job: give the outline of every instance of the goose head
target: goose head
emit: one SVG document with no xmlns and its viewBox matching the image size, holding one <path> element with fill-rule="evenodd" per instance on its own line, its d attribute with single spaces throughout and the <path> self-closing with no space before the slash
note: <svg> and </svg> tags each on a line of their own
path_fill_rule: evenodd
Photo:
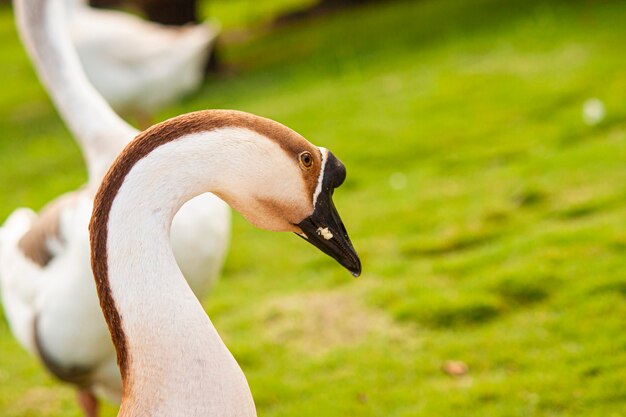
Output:
<svg viewBox="0 0 626 417">
<path fill-rule="evenodd" d="M 144 205 L 148 207 L 150 198 L 156 206 L 174 198 L 177 202 L 173 210 L 162 211 L 172 215 L 188 199 L 205 192 L 212 192 L 227 203 L 253 225 L 270 231 L 293 232 L 336 260 L 356 277 L 361 274 L 361 263 L 332 200 L 334 190 L 344 182 L 347 173 L 344 165 L 327 149 L 315 146 L 299 134 L 278 122 L 244 112 L 228 110 L 205 110 L 179 116 L 158 124 L 139 134 L 122 153 L 105 178 L 96 199 L 94 218 L 107 218 L 112 202 L 124 182 L 143 184 L 136 192 L 144 194 Z"/>
<path fill-rule="evenodd" d="M 254 126 L 254 131 L 246 133 L 258 136 L 251 147 L 239 146 L 238 168 L 228 177 L 228 186 L 214 191 L 251 223 L 260 228 L 273 231 L 288 231 L 293 232 L 336 260 L 356 277 L 361 274 L 361 263 L 332 199 L 335 190 L 345 182 L 346 170 L 342 162 L 327 149 L 315 146 L 290 129 L 276 122 L 258 118 Z M 233 131 L 229 135 L 232 141 L 237 141 L 237 133 Z"/>
</svg>

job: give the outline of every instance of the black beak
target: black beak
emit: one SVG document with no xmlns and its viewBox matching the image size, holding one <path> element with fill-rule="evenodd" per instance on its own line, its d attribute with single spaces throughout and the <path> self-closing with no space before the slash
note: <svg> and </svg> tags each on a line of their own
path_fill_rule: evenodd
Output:
<svg viewBox="0 0 626 417">
<path fill-rule="evenodd" d="M 328 151 L 328 158 L 325 165 L 322 180 L 322 187 L 316 201 L 313 214 L 297 224 L 306 236 L 300 236 L 336 260 L 357 278 L 361 273 L 361 262 L 349 238 L 348 234 L 332 201 L 332 196 L 334 189 L 341 185 L 345 179 L 346 174 L 344 165 Z"/>
</svg>

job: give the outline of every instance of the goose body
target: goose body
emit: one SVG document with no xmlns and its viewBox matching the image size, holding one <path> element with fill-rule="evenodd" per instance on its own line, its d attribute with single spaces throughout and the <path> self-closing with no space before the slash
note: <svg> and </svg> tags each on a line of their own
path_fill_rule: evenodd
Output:
<svg viewBox="0 0 626 417">
<path fill-rule="evenodd" d="M 0 259 L 0 276 L 2 287 L 2 303 L 9 323 L 15 337 L 31 354 L 36 355 L 55 376 L 82 389 L 119 401 L 121 389 L 121 382 L 115 365 L 113 348 L 107 337 L 108 333 L 100 311 L 94 287 L 89 280 L 90 274 L 88 236 L 86 228 L 93 202 L 93 196 L 85 192 L 76 192 L 56 199 L 38 215 L 30 209 L 20 209 L 11 214 L 3 226 Z M 29 239 L 37 239 L 45 235 L 46 247 L 29 246 Z M 58 221 L 57 230 L 41 230 L 47 223 Z M 50 258 L 44 266 L 45 258 Z"/>
<path fill-rule="evenodd" d="M 87 76 L 95 87 L 117 112 L 149 115 L 198 88 L 204 78 L 205 68 L 219 30 L 219 25 L 214 22 L 178 27 L 166 26 L 144 20 L 124 12 L 91 8 L 81 0 L 65 0 L 73 2 L 69 18 L 72 38 Z"/>
<path fill-rule="evenodd" d="M 0 286 L 4 310 L 12 331 L 20 343 L 40 360 L 60 380 L 77 385 L 81 400 L 93 403 L 95 393 L 118 401 L 121 397 L 121 381 L 113 347 L 98 303 L 89 261 L 88 224 L 97 187 L 111 164 L 122 149 L 138 132 L 123 121 L 110 107 L 87 80 L 70 40 L 65 23 L 63 2 L 52 0 L 20 0 L 14 2 L 18 28 L 41 77 L 62 117 L 79 143 L 87 163 L 89 181 L 84 187 L 55 199 L 38 214 L 29 209 L 19 209 L 9 216 L 0 230 Z M 173 219 L 170 237 L 174 253 L 193 292 L 203 298 L 217 277 L 227 250 L 230 231 L 230 213 L 226 204 L 214 195 L 202 194 L 186 203 Z M 95 415 L 94 406 L 85 409 L 87 415 Z"/>
<path fill-rule="evenodd" d="M 360 274 L 361 265 L 331 199 L 334 190 L 345 180 L 345 168 L 328 150 L 314 146 L 293 131 L 275 122 L 245 113 L 230 111 L 204 111 L 177 117 L 142 132 L 122 153 L 104 179 L 96 198 L 90 228 L 92 266 L 100 300 L 116 349 L 122 374 L 123 394 L 119 416 L 251 417 L 256 415 L 254 404 L 245 376 L 221 339 L 197 299 L 186 284 L 173 256 L 168 239 L 168 229 L 172 217 L 185 201 L 207 190 L 216 193 L 255 226 L 268 230 L 294 232 L 337 260 L 355 275 Z"/>
<path fill-rule="evenodd" d="M 83 396 L 97 395 L 119 403 L 121 392 L 121 381 L 113 347 L 97 299 L 90 266 L 87 227 L 93 204 L 93 193 L 78 191 L 56 199 L 38 214 L 24 207 L 13 212 L 3 225 L 0 246 L 0 285 L 4 310 L 14 336 L 30 353 L 39 358 L 47 369 L 61 381 L 75 385 Z M 191 289 L 200 297 L 205 296 L 218 274 L 225 254 L 229 231 L 229 225 L 211 220 L 224 218 L 222 202 L 211 195 L 201 195 L 182 208 L 173 221 L 171 241 Z M 57 222 L 56 230 L 44 230 L 52 223 Z M 27 245 L 30 239 L 36 239 L 32 246 Z"/>
</svg>

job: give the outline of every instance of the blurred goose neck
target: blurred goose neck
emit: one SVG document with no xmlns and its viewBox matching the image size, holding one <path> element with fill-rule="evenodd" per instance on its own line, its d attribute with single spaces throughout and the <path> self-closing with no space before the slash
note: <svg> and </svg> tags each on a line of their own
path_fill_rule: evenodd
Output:
<svg viewBox="0 0 626 417">
<path fill-rule="evenodd" d="M 135 135 L 136 131 L 116 114 L 87 79 L 70 37 L 66 2 L 53 0 L 15 0 L 14 4 L 17 26 L 22 39 L 34 63 L 41 81 L 45 86 L 61 116 L 78 141 L 86 160 L 91 182 L 97 185 L 112 161 L 131 138 Z"/>
</svg>

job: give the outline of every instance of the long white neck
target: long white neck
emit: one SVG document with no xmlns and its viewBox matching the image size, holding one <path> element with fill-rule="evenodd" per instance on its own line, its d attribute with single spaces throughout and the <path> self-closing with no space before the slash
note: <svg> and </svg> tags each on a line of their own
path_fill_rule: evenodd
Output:
<svg viewBox="0 0 626 417">
<path fill-rule="evenodd" d="M 17 25 L 23 41 L 34 63 L 40 78 L 50 95 L 61 116 L 78 142 L 86 160 L 91 184 L 97 185 L 108 169 L 111 163 L 127 143 L 136 135 L 137 131 L 116 114 L 87 79 L 76 51 L 71 40 L 65 0 L 13 0 Z"/>
<path fill-rule="evenodd" d="M 174 214 L 186 201 L 203 192 L 211 191 L 229 200 L 229 189 L 246 187 L 246 178 L 253 178 L 273 162 L 259 156 L 281 153 L 279 146 L 246 129 L 230 127 L 206 132 L 192 133 L 157 147 L 136 161 L 120 159 L 105 180 L 96 200 L 110 201 L 107 223 L 97 206 L 92 223 L 92 257 L 101 300 L 121 359 L 124 390 L 120 416 L 250 417 L 256 415 L 253 400 L 245 377 L 182 276 L 172 253 L 169 241 L 169 228 Z M 119 179 L 119 188 L 108 183 L 116 170 L 125 164 L 132 167 Z M 110 289 L 110 300 L 102 302 L 103 296 Z M 99 269 L 105 259 L 106 273 Z M 102 285 L 102 276 L 108 276 L 106 285 Z M 94 246 L 105 235 L 105 243 Z M 103 223 L 108 225 L 105 233 L 101 230 Z"/>
</svg>

